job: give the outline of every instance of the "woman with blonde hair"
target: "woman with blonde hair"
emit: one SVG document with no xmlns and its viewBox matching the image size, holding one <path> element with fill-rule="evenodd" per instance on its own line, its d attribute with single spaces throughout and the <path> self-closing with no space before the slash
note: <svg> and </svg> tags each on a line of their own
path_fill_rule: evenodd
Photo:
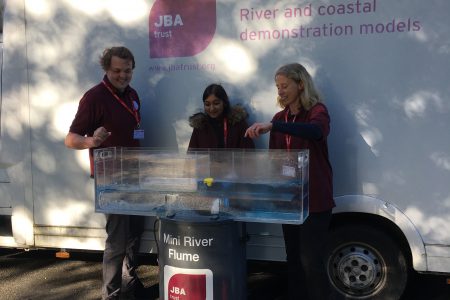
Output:
<svg viewBox="0 0 450 300">
<path fill-rule="evenodd" d="M 335 205 L 333 198 L 332 175 L 332 169 L 328 156 L 327 136 L 330 132 L 330 118 L 326 107 L 321 100 L 310 75 L 302 65 L 297 63 L 292 63 L 280 67 L 275 73 L 274 79 L 278 92 L 277 102 L 281 106 L 282 110 L 276 113 L 270 123 L 255 123 L 247 129 L 245 136 L 255 138 L 270 131 L 269 149 L 284 149 L 288 150 L 303 149 L 309 149 L 309 216 L 302 225 L 295 225 L 283 224 L 283 229 L 289 274 L 288 285 L 289 299 L 299 299 L 301 293 L 303 299 L 317 300 L 330 299 L 337 299 L 337 294 L 332 291 L 323 259 L 325 255 L 324 251 L 328 237 L 328 230 L 332 215 L 332 209 Z"/>
</svg>

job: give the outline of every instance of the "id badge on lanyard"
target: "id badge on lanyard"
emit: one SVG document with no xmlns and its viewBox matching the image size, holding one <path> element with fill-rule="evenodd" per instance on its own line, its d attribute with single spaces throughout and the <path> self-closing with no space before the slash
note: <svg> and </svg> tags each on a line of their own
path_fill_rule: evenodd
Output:
<svg viewBox="0 0 450 300">
<path fill-rule="evenodd" d="M 295 178 L 297 175 L 297 171 L 298 165 L 295 160 L 293 156 L 292 158 L 289 152 L 288 157 L 283 163 L 282 168 L 282 174 L 283 176 Z"/>
<path fill-rule="evenodd" d="M 142 129 L 135 129 L 133 134 L 133 138 L 139 140 L 144 139 L 144 130 Z"/>
</svg>

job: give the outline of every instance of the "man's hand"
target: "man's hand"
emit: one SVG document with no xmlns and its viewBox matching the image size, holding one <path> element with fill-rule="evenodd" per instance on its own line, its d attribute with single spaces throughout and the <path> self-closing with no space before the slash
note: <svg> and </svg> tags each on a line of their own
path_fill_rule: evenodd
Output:
<svg viewBox="0 0 450 300">
<path fill-rule="evenodd" d="M 94 148 L 99 146 L 112 134 L 103 127 L 98 127 L 94 132 L 93 136 L 91 137 L 82 136 L 78 134 L 70 132 L 67 135 L 65 139 L 65 144 L 68 148 L 77 149 L 82 150 L 80 149 Z"/>
<path fill-rule="evenodd" d="M 89 147 L 91 148 L 100 146 L 111 134 L 111 132 L 109 132 L 103 127 L 99 127 L 94 131 L 93 138 L 93 147 Z"/>
</svg>

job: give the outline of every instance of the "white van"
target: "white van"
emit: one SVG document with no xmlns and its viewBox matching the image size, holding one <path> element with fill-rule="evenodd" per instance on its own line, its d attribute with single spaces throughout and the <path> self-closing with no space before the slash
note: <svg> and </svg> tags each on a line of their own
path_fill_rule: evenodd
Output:
<svg viewBox="0 0 450 300">
<path fill-rule="evenodd" d="M 125 45 L 135 53 L 137 63 L 132 84 L 142 98 L 143 127 L 146 133 L 144 147 L 176 146 L 180 149 L 186 148 L 191 132 L 187 118 L 202 108 L 201 94 L 208 83 L 217 82 L 223 84 L 234 103 L 242 103 L 250 112 L 250 121 L 269 121 L 277 109 L 273 74 L 277 67 L 288 62 L 301 62 L 312 73 L 330 111 L 332 126 L 329 147 L 334 174 L 335 207 L 328 264 L 329 278 L 338 290 L 352 299 L 398 299 L 404 290 L 410 270 L 426 273 L 450 273 L 450 84 L 450 41 L 449 20 L 450 2 L 438 0 L 424 1 L 338 0 L 301 2 L 265 0 L 259 1 L 175 0 L 84 1 L 60 0 L 9 0 L 2 3 L 2 46 L 0 128 L 0 247 L 103 250 L 105 217 L 94 211 L 94 182 L 89 177 L 88 152 L 66 149 L 63 142 L 83 93 L 101 80 L 102 72 L 97 62 L 103 48 L 114 45 Z M 250 237 L 247 248 L 248 259 L 284 261 L 284 245 L 280 225 L 250 223 L 247 227 Z M 141 251 L 155 253 L 152 224 L 149 220 Z M 257 141 L 259 149 L 268 147 L 266 137 Z"/>
</svg>

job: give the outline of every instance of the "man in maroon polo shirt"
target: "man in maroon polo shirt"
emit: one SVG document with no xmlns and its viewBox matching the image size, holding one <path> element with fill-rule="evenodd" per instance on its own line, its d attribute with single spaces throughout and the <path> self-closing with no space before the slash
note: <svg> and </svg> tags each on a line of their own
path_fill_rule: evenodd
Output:
<svg viewBox="0 0 450 300">
<path fill-rule="evenodd" d="M 135 65 L 134 57 L 130 50 L 124 47 L 114 47 L 105 49 L 99 61 L 105 73 L 101 82 L 86 92 L 80 101 L 78 110 L 65 140 L 65 146 L 74 149 L 89 149 L 89 153 L 91 165 L 91 177 L 93 177 L 93 149 L 113 146 L 136 147 L 140 145 L 139 140 L 143 138 L 143 131 L 139 129 L 140 121 L 140 102 L 137 92 L 129 86 Z M 137 264 L 136 256 L 140 243 L 140 237 L 144 228 L 144 218 L 140 216 L 116 215 L 110 213 L 107 217 L 106 229 L 107 235 L 103 259 L 103 276 L 102 299 L 119 299 L 120 293 L 138 293 L 143 290 L 143 286 L 136 273 Z"/>
</svg>

